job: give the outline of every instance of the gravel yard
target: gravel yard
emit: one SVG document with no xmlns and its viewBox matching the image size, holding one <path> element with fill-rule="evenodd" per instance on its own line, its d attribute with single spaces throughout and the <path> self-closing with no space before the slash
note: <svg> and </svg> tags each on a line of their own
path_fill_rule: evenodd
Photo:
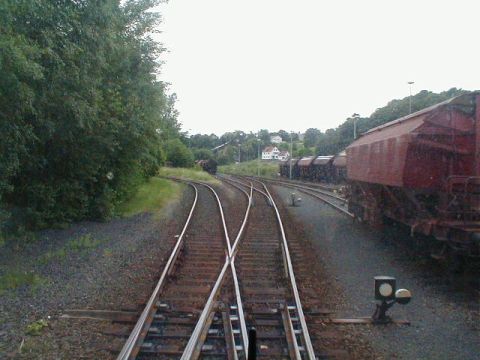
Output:
<svg viewBox="0 0 480 360">
<path fill-rule="evenodd" d="M 444 276 L 439 276 L 439 271 L 432 262 L 415 256 L 402 245 L 397 245 L 393 239 L 400 240 L 406 235 L 387 227 L 382 233 L 357 223 L 353 223 L 351 219 L 313 198 L 302 194 L 303 201 L 299 207 L 288 207 L 289 211 L 303 226 L 309 239 L 313 242 L 318 260 L 339 291 L 335 317 L 342 318 L 351 318 L 369 316 L 373 313 L 375 306 L 373 290 L 373 277 L 377 275 L 390 275 L 397 278 L 397 287 L 405 287 L 412 291 L 413 297 L 411 303 L 405 306 L 396 305 L 389 311 L 393 318 L 411 320 L 411 325 L 390 325 L 374 327 L 370 325 L 349 325 L 360 330 L 379 353 L 378 358 L 421 359 L 476 359 L 480 353 L 479 320 L 479 308 L 478 295 L 459 290 L 460 277 L 447 281 Z M 291 190 L 275 186 L 275 190 L 286 203 Z"/>
<path fill-rule="evenodd" d="M 68 230 L 49 230 L 38 234 L 36 241 L 23 247 L 3 246 L 0 255 L 0 275 L 11 274 L 33 274 L 34 284 L 0 292 L 0 358 L 69 359 L 106 359 L 116 356 L 108 350 L 119 350 L 125 339 L 104 334 L 112 331 L 112 324 L 108 321 L 61 319 L 57 317 L 65 309 L 139 310 L 150 294 L 167 258 L 171 247 L 187 216 L 193 197 L 193 192 L 187 189 L 181 198 L 165 206 L 160 215 L 145 213 L 104 223 L 84 222 L 73 225 Z"/>
</svg>

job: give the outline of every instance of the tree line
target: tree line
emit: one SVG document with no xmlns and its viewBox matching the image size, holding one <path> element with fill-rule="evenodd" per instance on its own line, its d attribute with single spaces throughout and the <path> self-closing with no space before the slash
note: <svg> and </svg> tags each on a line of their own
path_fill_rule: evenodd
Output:
<svg viewBox="0 0 480 360">
<path fill-rule="evenodd" d="M 165 49 L 151 37 L 160 16 L 151 9 L 159 2 L 152 0 L 128 0 L 121 3 L 117 0 L 89 1 L 2 0 L 0 7 L 0 230 L 10 232 L 39 228 L 89 218 L 101 219 L 113 216 L 117 205 L 130 196 L 145 179 L 156 173 L 158 168 L 171 158 L 175 161 L 185 155 L 185 162 L 190 164 L 194 161 L 182 138 L 175 108 L 175 95 L 169 95 L 165 84 L 157 80 L 159 68 L 158 56 Z"/>
<path fill-rule="evenodd" d="M 266 146 L 271 144 L 270 137 L 274 135 L 280 135 L 285 142 L 277 145 L 280 150 L 290 150 L 290 136 L 292 136 L 294 157 L 299 157 L 313 155 L 334 155 L 346 148 L 354 139 L 354 118 L 350 117 L 337 127 L 323 132 L 317 128 L 309 128 L 303 134 L 301 142 L 298 133 L 290 133 L 284 130 L 280 130 L 273 132 L 263 129 L 257 133 L 240 131 L 228 132 L 220 136 L 213 134 L 197 134 L 190 136 L 187 140 L 188 145 L 193 151 L 196 159 L 215 158 L 221 165 L 232 163 L 236 161 L 246 161 L 258 158 L 258 149 L 260 145 L 260 151 Z M 409 114 L 411 99 L 412 112 L 414 112 L 467 92 L 466 90 L 454 88 L 440 93 L 424 90 L 413 96 L 390 101 L 386 106 L 379 108 L 369 116 L 355 118 L 358 135 L 375 127 Z M 215 151 L 210 150 L 223 144 L 227 145 Z"/>
</svg>

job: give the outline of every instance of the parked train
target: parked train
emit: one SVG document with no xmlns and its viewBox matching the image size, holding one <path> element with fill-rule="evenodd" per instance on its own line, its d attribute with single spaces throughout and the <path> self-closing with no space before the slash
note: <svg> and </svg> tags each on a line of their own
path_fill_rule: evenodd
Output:
<svg viewBox="0 0 480 360">
<path fill-rule="evenodd" d="M 207 160 L 200 160 L 196 161 L 196 164 L 200 166 L 202 169 L 210 174 L 215 175 L 217 171 L 217 162 L 213 159 L 209 159 Z"/>
<path fill-rule="evenodd" d="M 311 156 L 300 158 L 287 159 L 287 160 L 280 162 L 279 169 L 280 176 L 290 177 L 290 170 L 292 173 L 292 179 L 299 179 L 332 183 L 344 183 L 346 180 L 346 155 L 345 150 L 336 155 L 322 156 Z"/>
<path fill-rule="evenodd" d="M 450 255 L 480 258 L 480 92 L 475 92 L 459 96 L 372 129 L 363 134 L 338 155 L 331 157 L 322 156 L 292 159 L 292 178 L 334 182 L 346 181 L 349 211 L 357 218 L 373 225 L 380 225 L 386 217 L 409 226 L 412 234 L 422 234 L 438 241 L 432 242 L 432 251 L 436 257 L 444 258 Z M 290 159 L 280 164 L 280 175 L 289 177 Z"/>
</svg>

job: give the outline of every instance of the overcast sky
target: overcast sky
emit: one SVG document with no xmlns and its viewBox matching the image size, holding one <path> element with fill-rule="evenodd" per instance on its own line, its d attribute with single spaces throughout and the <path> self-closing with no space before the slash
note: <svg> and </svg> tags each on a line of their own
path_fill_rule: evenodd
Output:
<svg viewBox="0 0 480 360">
<path fill-rule="evenodd" d="M 183 129 L 192 133 L 222 133 L 235 130 L 256 131 L 261 128 L 302 131 L 313 126 L 322 130 L 337 126 L 355 111 L 365 117 L 392 99 L 409 96 L 407 81 L 414 81 L 413 93 L 425 89 L 437 92 L 451 88 L 480 89 L 480 72 L 479 25 L 480 1 L 404 0 L 391 1 L 385 0 L 344 1 L 298 0 L 293 1 L 273 0 L 171 0 L 159 8 L 163 16 L 162 31 L 158 38 L 169 51 L 161 56 L 164 63 L 161 80 L 171 83 L 170 90 L 178 95 L 178 108 Z"/>
</svg>

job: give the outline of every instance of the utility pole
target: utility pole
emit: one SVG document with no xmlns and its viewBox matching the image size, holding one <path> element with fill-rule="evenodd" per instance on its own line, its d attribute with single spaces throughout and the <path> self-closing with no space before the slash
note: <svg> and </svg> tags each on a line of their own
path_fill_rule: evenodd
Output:
<svg viewBox="0 0 480 360">
<path fill-rule="evenodd" d="M 414 81 L 409 81 L 408 83 L 410 92 L 409 101 L 409 114 L 413 113 L 412 112 L 412 86 L 414 83 Z"/>
<path fill-rule="evenodd" d="M 357 137 L 357 135 L 356 122 L 359 116 L 359 114 L 358 113 L 354 113 L 352 116 L 353 120 L 353 133 L 354 141 Z"/>
<path fill-rule="evenodd" d="M 260 160 L 261 162 L 260 155 L 260 142 L 259 133 L 257 133 L 257 150 L 258 154 L 257 165 L 257 175 L 259 178 L 260 174 Z"/>
<path fill-rule="evenodd" d="M 290 134 L 290 160 L 289 175 L 289 179 L 292 180 L 292 167 L 293 149 L 293 136 L 291 131 Z"/>
</svg>

